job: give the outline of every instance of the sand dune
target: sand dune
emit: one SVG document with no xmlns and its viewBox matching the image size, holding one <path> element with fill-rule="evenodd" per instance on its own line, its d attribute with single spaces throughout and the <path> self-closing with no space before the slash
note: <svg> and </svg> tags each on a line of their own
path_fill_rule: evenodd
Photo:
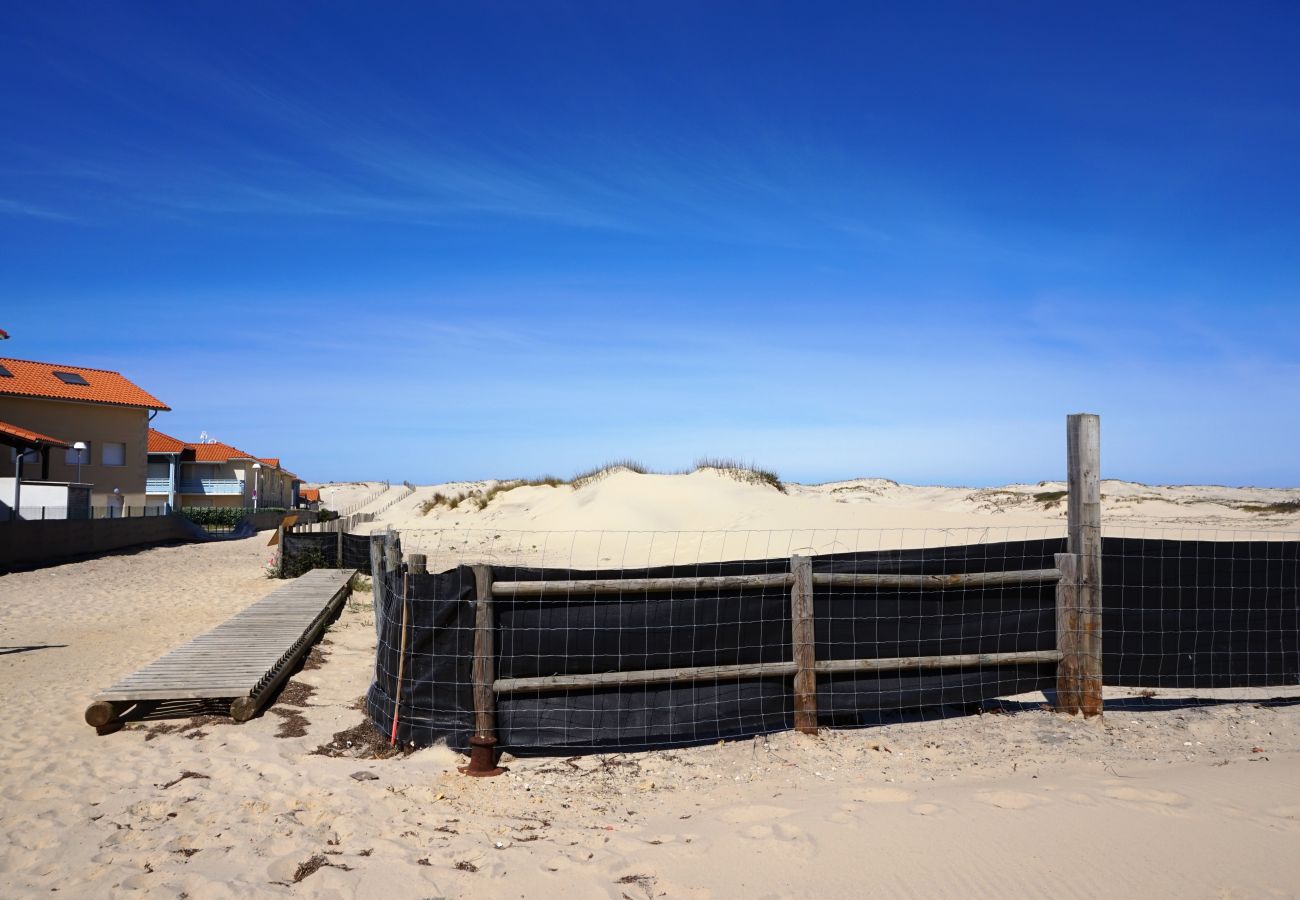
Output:
<svg viewBox="0 0 1300 900">
<path fill-rule="evenodd" d="M 481 509 L 479 502 L 505 481 L 470 482 L 422 486 L 362 529 L 393 527 L 401 531 L 404 548 L 433 555 L 432 564 L 442 567 L 477 560 L 568 566 L 633 566 L 781 556 L 795 552 L 822 553 L 1059 537 L 1065 530 L 1064 483 L 1054 482 L 978 489 L 905 485 L 881 479 L 860 479 L 816 485 L 785 484 L 783 491 L 707 469 L 681 475 L 653 475 L 620 470 L 585 486 L 517 486 L 494 494 Z M 1293 539 L 1300 534 L 1300 490 L 1185 486 L 1153 486 L 1106 480 L 1102 487 L 1104 528 L 1111 535 L 1217 540 Z M 365 488 L 322 485 L 324 501 L 339 506 Z M 465 498 L 455 508 L 431 504 L 436 495 Z"/>
</svg>

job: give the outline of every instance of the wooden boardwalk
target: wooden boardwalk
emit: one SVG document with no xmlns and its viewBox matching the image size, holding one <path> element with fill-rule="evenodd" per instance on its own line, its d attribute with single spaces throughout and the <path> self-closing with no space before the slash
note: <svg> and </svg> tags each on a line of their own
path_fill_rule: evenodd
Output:
<svg viewBox="0 0 1300 900">
<path fill-rule="evenodd" d="M 212 630 L 197 637 L 95 695 L 84 716 L 88 724 L 103 728 L 138 702 L 205 699 L 231 699 L 231 716 L 240 722 L 251 718 L 269 695 L 275 691 L 345 603 L 355 570 L 317 569 L 287 583 Z"/>
</svg>

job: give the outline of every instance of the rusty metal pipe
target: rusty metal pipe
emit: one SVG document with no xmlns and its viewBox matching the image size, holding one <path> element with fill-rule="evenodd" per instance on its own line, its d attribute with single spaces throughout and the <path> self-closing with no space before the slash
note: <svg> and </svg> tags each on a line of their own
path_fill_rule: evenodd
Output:
<svg viewBox="0 0 1300 900">
<path fill-rule="evenodd" d="M 469 740 L 471 749 L 469 765 L 457 768 L 463 774 L 476 777 L 491 777 L 505 773 L 507 769 L 497 765 L 499 754 L 495 747 L 497 739 L 491 736 L 473 735 Z"/>
</svg>

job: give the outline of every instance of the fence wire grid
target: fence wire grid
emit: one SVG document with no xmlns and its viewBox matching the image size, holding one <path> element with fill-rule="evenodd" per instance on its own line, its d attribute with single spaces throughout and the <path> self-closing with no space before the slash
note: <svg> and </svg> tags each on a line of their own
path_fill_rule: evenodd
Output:
<svg viewBox="0 0 1300 900">
<path fill-rule="evenodd" d="M 375 580 L 376 668 L 366 705 L 376 726 L 395 740 L 423 745 L 442 739 L 461 750 L 477 730 L 474 657 L 481 589 L 471 565 L 488 564 L 493 586 L 490 649 L 494 727 L 501 747 L 517 753 L 647 749 L 743 737 L 793 728 L 798 716 L 796 630 L 791 584 L 793 555 L 810 557 L 812 650 L 816 723 L 823 727 L 868 725 L 910 717 L 937 717 L 1010 705 L 1053 703 L 1058 645 L 1056 584 L 1049 578 L 1005 581 L 1000 573 L 1049 573 L 1066 545 L 1063 526 L 714 532 L 533 532 L 477 530 L 402 531 L 399 537 L 404 564 Z M 1103 537 L 1102 668 L 1108 697 L 1172 690 L 1208 698 L 1300 697 L 1300 534 L 1230 530 L 1107 527 Z M 647 586 L 646 579 L 708 579 L 728 576 L 754 577 L 753 585 L 678 582 L 669 589 Z M 554 583 L 594 580 L 620 582 L 593 594 L 588 586 Z M 346 535 L 354 562 L 370 536 Z M 411 568 L 414 554 L 425 556 L 428 575 Z M 286 536 L 286 553 L 296 537 L 338 539 L 333 535 Z M 938 576 L 883 582 L 874 576 Z"/>
</svg>

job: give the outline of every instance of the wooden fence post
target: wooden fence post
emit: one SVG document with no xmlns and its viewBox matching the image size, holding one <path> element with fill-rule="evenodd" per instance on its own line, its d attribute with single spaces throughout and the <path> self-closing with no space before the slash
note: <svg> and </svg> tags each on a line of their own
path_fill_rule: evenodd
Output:
<svg viewBox="0 0 1300 900">
<path fill-rule="evenodd" d="M 385 533 L 385 572 L 401 573 L 401 597 L 402 609 L 400 631 L 399 654 L 394 695 L 394 711 L 389 744 L 396 746 L 407 651 L 410 615 L 410 608 L 408 575 L 401 563 L 400 544 L 394 531 L 390 527 Z"/>
<path fill-rule="evenodd" d="M 419 554 L 413 553 L 408 555 L 408 571 L 412 574 L 422 575 L 427 574 L 427 558 L 425 554 Z"/>
<path fill-rule="evenodd" d="M 1055 564 L 1061 575 L 1056 587 L 1056 620 L 1057 648 L 1061 655 L 1057 670 L 1056 701 L 1057 711 L 1074 714 L 1081 709 L 1083 674 L 1081 668 L 1078 591 L 1078 556 L 1072 553 L 1055 554 Z"/>
<path fill-rule="evenodd" d="M 1074 557 L 1072 579 L 1062 565 L 1062 587 L 1070 580 L 1074 585 L 1058 591 L 1058 618 L 1065 612 L 1065 623 L 1058 622 L 1058 639 L 1063 656 L 1058 668 L 1058 705 L 1062 711 L 1090 716 L 1102 713 L 1101 605 L 1102 571 L 1100 468 L 1100 419 L 1095 414 L 1074 414 L 1067 417 L 1067 494 L 1068 552 Z M 1073 616 L 1061 606 L 1073 593 Z"/>
<path fill-rule="evenodd" d="M 343 547 L 344 543 L 344 531 L 341 518 L 334 520 L 336 533 L 336 568 L 345 568 Z"/>
<path fill-rule="evenodd" d="M 285 577 L 285 548 L 284 544 L 285 534 L 285 529 L 282 522 L 277 528 L 277 578 L 282 579 Z"/>
<path fill-rule="evenodd" d="M 791 612 L 793 653 L 796 670 L 793 686 L 794 700 L 794 725 L 797 730 L 806 734 L 817 734 L 818 720 L 815 662 L 815 638 L 813 608 L 813 583 L 811 561 L 808 557 L 794 555 L 791 559 L 793 582 L 791 589 Z"/>
<path fill-rule="evenodd" d="M 502 774 L 505 770 L 497 765 L 496 710 L 494 689 L 495 673 L 495 645 L 492 579 L 491 566 L 484 564 L 473 565 L 476 588 L 474 654 L 472 668 L 472 681 L 475 711 L 475 733 L 470 739 L 471 757 L 469 766 L 459 768 L 466 775 L 489 776 Z"/>
<path fill-rule="evenodd" d="M 396 531 L 389 527 L 384 534 L 384 550 L 385 560 L 384 567 L 386 573 L 394 573 L 400 571 L 401 559 L 400 539 Z"/>
<path fill-rule="evenodd" d="M 376 612 L 376 622 L 378 625 L 380 616 L 382 593 L 384 557 L 384 540 L 385 536 L 383 532 L 372 532 L 370 536 L 370 564 L 373 596 Z"/>
</svg>

